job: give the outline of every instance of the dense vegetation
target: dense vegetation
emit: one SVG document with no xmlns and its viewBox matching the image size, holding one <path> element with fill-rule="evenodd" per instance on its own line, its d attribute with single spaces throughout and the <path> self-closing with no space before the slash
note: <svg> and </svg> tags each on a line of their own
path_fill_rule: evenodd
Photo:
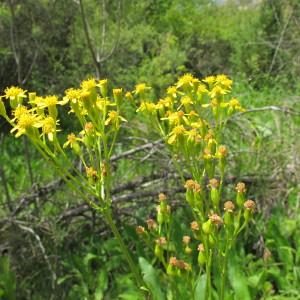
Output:
<svg viewBox="0 0 300 300">
<path fill-rule="evenodd" d="M 224 1 L 202 0 L 137 0 L 58 0 L 5 0 L 0 3 L 0 90 L 3 96 L 5 88 L 13 85 L 43 95 L 57 94 L 62 98 L 67 88 L 79 86 L 82 80 L 92 77 L 100 79 L 109 78 L 112 86 L 133 92 L 137 83 L 143 82 L 152 87 L 149 99 L 164 98 L 164 91 L 186 72 L 198 78 L 225 73 L 233 80 L 232 92 L 246 110 L 238 113 L 227 122 L 222 139 L 229 149 L 223 202 L 234 197 L 233 189 L 240 180 L 247 184 L 247 197 L 256 201 L 256 213 L 249 225 L 240 235 L 230 261 L 227 299 L 299 299 L 300 273 L 300 246 L 298 237 L 300 232 L 299 183 L 300 174 L 298 153 L 300 146 L 298 137 L 300 121 L 299 89 L 300 5 L 298 0 Z M 0 299 L 142 299 L 122 252 L 102 216 L 89 207 L 78 193 L 65 184 L 55 168 L 51 168 L 24 136 L 15 140 L 5 119 L 0 116 L 0 206 Z M 147 227 L 147 219 L 157 217 L 154 213 L 159 193 L 167 194 L 168 204 L 172 206 L 174 231 L 177 237 L 176 246 L 183 252 L 182 237 L 187 234 L 193 215 L 185 199 L 185 190 L 175 165 L 169 161 L 172 149 L 163 143 L 151 120 L 136 111 L 140 103 L 124 101 L 122 108 L 127 122 L 122 122 L 118 139 L 111 158 L 112 178 L 112 208 L 113 216 L 147 285 L 148 292 L 155 299 L 163 299 L 168 293 L 164 284 L 163 265 L 155 258 L 152 247 L 148 247 L 135 229 L 137 225 Z M 80 125 L 63 105 L 59 110 L 62 133 L 79 132 Z M 175 280 L 181 298 L 187 297 L 189 287 Z M 182 168 L 184 178 L 192 178 L 189 168 Z M 79 171 L 84 168 L 73 155 L 74 165 Z M 205 299 L 199 283 L 197 299 Z M 9 115 L 10 106 L 2 97 Z M 197 265 L 197 254 L 193 259 Z"/>
</svg>

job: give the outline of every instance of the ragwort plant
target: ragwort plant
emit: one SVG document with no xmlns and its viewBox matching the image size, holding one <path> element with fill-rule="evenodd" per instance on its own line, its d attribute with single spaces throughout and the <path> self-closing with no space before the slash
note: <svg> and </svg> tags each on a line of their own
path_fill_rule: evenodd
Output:
<svg viewBox="0 0 300 300">
<path fill-rule="evenodd" d="M 172 234 L 172 218 L 171 207 L 167 203 L 167 196 L 160 193 L 156 221 L 150 218 L 147 222 L 147 229 L 141 225 L 136 228 L 137 232 L 154 250 L 154 254 L 164 269 L 167 280 L 170 284 L 168 288 L 174 290 L 173 294 L 178 299 L 184 297 L 178 290 L 178 283 L 186 282 L 188 288 L 185 293 L 186 297 L 190 295 L 195 298 L 196 286 L 200 281 L 200 276 L 205 273 L 205 299 L 212 299 L 214 290 L 217 290 L 218 298 L 223 300 L 225 296 L 228 258 L 240 232 L 247 226 L 252 217 L 255 207 L 255 201 L 246 199 L 246 189 L 245 184 L 241 182 L 236 185 L 236 201 L 223 200 L 223 191 L 225 172 L 227 164 L 228 148 L 222 143 L 222 134 L 230 117 L 237 112 L 244 111 L 237 99 L 230 97 L 232 82 L 226 75 L 210 76 L 202 80 L 197 79 L 190 74 L 186 74 L 180 78 L 176 84 L 167 89 L 166 96 L 155 103 L 147 99 L 147 88 L 144 84 L 144 91 L 140 95 L 140 105 L 137 111 L 145 115 L 157 129 L 170 151 L 174 165 L 179 173 L 186 189 L 185 198 L 192 211 L 194 220 L 190 224 L 192 236 L 188 235 L 182 236 L 183 250 L 181 254 L 171 239 Z M 197 265 L 193 260 L 194 251 L 198 251 Z M 185 181 L 184 169 L 191 178 Z"/>
<path fill-rule="evenodd" d="M 175 296 L 177 292 L 176 284 L 172 286 L 173 281 L 182 280 L 191 284 L 191 290 L 185 293 L 194 297 L 200 277 L 205 273 L 205 299 L 212 299 L 213 290 L 217 288 L 220 300 L 225 298 L 227 262 L 230 251 L 234 246 L 238 235 L 248 224 L 255 209 L 254 201 L 245 199 L 246 188 L 242 182 L 236 185 L 236 201 L 223 201 L 222 194 L 228 151 L 227 147 L 222 143 L 222 133 L 226 126 L 227 120 L 235 113 L 243 110 L 237 99 L 227 99 L 231 89 L 232 81 L 224 75 L 211 76 L 200 81 L 188 73 L 180 78 L 176 84 L 168 88 L 166 97 L 155 103 L 149 100 L 149 87 L 145 84 L 137 84 L 133 93 L 127 92 L 125 97 L 134 104 L 135 97 L 139 99 L 140 105 L 136 112 L 145 114 L 155 126 L 171 151 L 174 164 L 178 171 L 186 188 L 186 200 L 192 210 L 194 219 L 190 226 L 194 236 L 183 235 L 184 253 L 177 253 L 171 240 L 172 224 L 172 214 L 165 195 L 160 193 L 156 221 L 151 219 L 147 221 L 148 230 L 141 226 L 137 227 L 137 232 L 153 247 L 155 256 L 163 266 L 167 278 Z M 24 135 L 28 137 L 46 161 L 53 165 L 62 178 L 94 209 L 103 216 L 116 238 L 139 287 L 146 286 L 113 220 L 111 205 L 112 174 L 110 161 L 119 131 L 121 123 L 126 121 L 121 115 L 121 103 L 124 98 L 123 89 L 114 89 L 109 93 L 107 80 L 88 79 L 82 82 L 79 89 L 69 88 L 62 100 L 53 95 L 42 97 L 17 87 L 6 88 L 4 96 L 0 97 L 0 114 L 13 126 L 11 131 L 17 137 Z M 59 105 L 67 106 L 70 113 L 74 115 L 81 127 L 78 133 L 69 133 L 65 142 L 61 142 L 64 135 L 59 128 Z M 192 244 L 196 241 L 198 245 L 198 264 L 193 263 L 192 256 L 194 250 Z M 85 169 L 85 174 L 77 168 L 72 160 L 74 156 L 81 162 Z M 8 101 L 12 112 L 10 117 L 7 112 L 3 101 Z M 183 169 L 187 171 L 191 178 L 185 182 Z"/>
<path fill-rule="evenodd" d="M 65 91 L 65 96 L 61 99 L 54 95 L 41 97 L 33 93 L 29 93 L 18 87 L 5 88 L 5 94 L 0 99 L 0 113 L 13 127 L 11 131 L 17 138 L 25 134 L 48 163 L 52 164 L 60 175 L 90 206 L 104 217 L 117 240 L 139 287 L 145 286 L 143 280 L 136 265 L 131 256 L 113 220 L 111 206 L 112 200 L 111 196 L 112 176 L 110 161 L 119 131 L 121 123 L 127 121 L 121 115 L 121 104 L 124 92 L 119 88 L 113 89 L 111 94 L 108 88 L 107 79 L 98 81 L 94 79 L 89 79 L 82 82 L 79 89 L 71 88 Z M 77 120 L 81 128 L 78 133 L 68 133 L 66 142 L 62 143 L 61 131 L 59 127 L 59 113 L 58 106 L 68 106 L 70 112 Z M 85 172 L 80 172 L 71 159 L 75 156 L 84 166 Z M 3 100 L 8 101 L 12 112 L 12 117 L 8 116 Z"/>
</svg>

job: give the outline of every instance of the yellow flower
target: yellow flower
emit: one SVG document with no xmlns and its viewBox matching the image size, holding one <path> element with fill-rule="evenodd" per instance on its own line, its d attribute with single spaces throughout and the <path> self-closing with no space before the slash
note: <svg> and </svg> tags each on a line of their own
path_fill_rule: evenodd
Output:
<svg viewBox="0 0 300 300">
<path fill-rule="evenodd" d="M 36 105 L 40 108 L 49 108 L 54 107 L 58 104 L 61 105 L 65 105 L 68 101 L 68 99 L 60 100 L 58 100 L 58 97 L 54 95 L 50 95 L 43 98 L 44 97 L 36 97 L 35 100 Z"/>
<path fill-rule="evenodd" d="M 186 134 L 188 142 L 189 141 L 196 142 L 196 143 L 200 142 L 201 138 L 201 136 L 199 134 L 196 129 L 192 129 L 188 131 L 187 130 L 185 134 Z"/>
<path fill-rule="evenodd" d="M 106 119 L 105 124 L 106 126 L 110 124 L 114 125 L 118 127 L 119 126 L 119 122 L 120 120 L 126 122 L 127 122 L 127 120 L 119 115 L 118 112 L 114 111 L 110 111 L 108 114 L 108 118 Z"/>
<path fill-rule="evenodd" d="M 70 101 L 75 101 L 79 99 L 81 95 L 81 90 L 79 89 L 70 88 L 65 91 L 66 96 L 65 97 Z"/>
<path fill-rule="evenodd" d="M 182 100 L 180 100 L 182 105 L 188 105 L 193 104 L 193 102 L 191 98 L 192 97 L 186 96 L 185 96 L 180 99 Z"/>
<path fill-rule="evenodd" d="M 114 91 L 113 92 L 114 98 L 117 104 L 118 104 L 120 103 L 122 99 L 121 100 L 122 94 L 122 88 L 116 88 L 112 90 Z"/>
<path fill-rule="evenodd" d="M 67 137 L 67 141 L 64 143 L 63 148 L 65 148 L 69 146 L 72 148 L 76 145 L 78 145 L 77 141 L 79 141 L 82 139 L 77 138 L 75 134 L 73 133 L 69 134 Z"/>
<path fill-rule="evenodd" d="M 152 88 L 145 85 L 147 84 L 143 83 L 139 83 L 141 84 L 137 84 L 135 87 L 134 93 L 137 95 L 139 94 L 143 94 L 146 90 L 150 90 Z"/>
<path fill-rule="evenodd" d="M 154 103 L 146 101 L 143 101 L 140 106 L 136 111 L 139 112 L 145 112 L 152 113 L 156 111 L 156 105 Z"/>
<path fill-rule="evenodd" d="M 16 135 L 14 136 L 18 137 L 26 133 L 28 133 L 29 134 L 31 129 L 36 128 L 38 128 L 42 126 L 40 119 L 37 115 L 30 113 L 25 113 L 21 115 L 20 115 L 17 121 L 17 125 L 11 130 L 12 133 L 16 131 L 17 131 Z"/>
<path fill-rule="evenodd" d="M 160 99 L 157 104 L 162 105 L 164 107 L 168 108 L 172 106 L 173 102 L 172 98 L 171 97 L 167 97 L 163 99 Z"/>
<path fill-rule="evenodd" d="M 197 92 L 200 94 L 204 94 L 208 92 L 208 91 L 205 85 L 203 84 L 199 84 L 198 87 Z"/>
<path fill-rule="evenodd" d="M 18 87 L 12 86 L 10 87 L 5 89 L 4 93 L 5 93 L 4 97 L 7 99 L 15 99 L 17 97 L 21 97 L 25 98 L 26 97 L 25 92 L 26 94 L 26 91 Z"/>
<path fill-rule="evenodd" d="M 88 178 L 96 178 L 98 175 L 96 170 L 92 167 L 86 167 L 86 174 Z"/>
<path fill-rule="evenodd" d="M 42 132 L 48 136 L 49 141 L 53 141 L 54 134 L 57 130 L 56 129 L 57 122 L 51 117 L 49 116 L 42 120 Z"/>
<path fill-rule="evenodd" d="M 180 77 L 176 85 L 177 88 L 182 87 L 186 87 L 193 86 L 194 80 L 195 78 L 191 75 L 193 74 L 187 73 Z"/>
<path fill-rule="evenodd" d="M 21 116 L 25 114 L 28 114 L 29 113 L 28 109 L 24 106 L 23 105 L 19 105 L 13 112 L 14 117 L 13 121 L 18 120 L 16 119 L 20 119 Z"/>
<path fill-rule="evenodd" d="M 177 125 L 179 126 L 175 126 L 171 132 L 168 141 L 169 144 L 174 144 L 176 140 L 186 132 L 186 130 L 183 125 Z"/>
<path fill-rule="evenodd" d="M 225 89 L 220 86 L 217 85 L 216 87 L 215 85 L 209 93 L 210 97 L 214 98 L 220 96 L 220 95 L 224 95 L 228 93 L 228 90 Z"/>
<path fill-rule="evenodd" d="M 131 93 L 132 92 L 126 92 L 125 96 L 127 100 L 128 99 L 129 101 L 133 101 L 133 97 Z"/>
<path fill-rule="evenodd" d="M 173 97 L 176 97 L 177 90 L 176 86 L 171 86 L 167 88 L 167 94 Z"/>
<path fill-rule="evenodd" d="M 116 106 L 116 103 L 114 103 L 110 101 L 106 98 L 102 98 L 98 97 L 97 96 L 96 105 L 99 109 L 101 111 L 103 111 L 105 107 L 110 106 Z"/>
<path fill-rule="evenodd" d="M 220 75 L 217 75 L 216 78 L 216 84 L 220 84 L 226 88 L 230 89 L 232 85 L 232 82 L 234 82 L 225 75 L 223 74 Z"/>
<path fill-rule="evenodd" d="M 98 85 L 96 86 L 100 87 L 101 93 L 103 97 L 106 97 L 107 95 L 107 91 L 108 81 L 107 79 L 104 79 L 100 80 Z"/>
<path fill-rule="evenodd" d="M 170 125 L 172 126 L 173 125 L 179 125 L 181 121 L 181 119 L 184 115 L 184 112 L 183 111 L 180 111 L 176 112 L 168 112 L 168 116 L 164 118 L 161 118 L 161 120 L 168 120 Z"/>
<path fill-rule="evenodd" d="M 85 90 L 90 90 L 96 87 L 96 80 L 94 78 L 90 78 L 90 79 L 85 80 L 81 82 L 81 88 Z"/>
<path fill-rule="evenodd" d="M 216 77 L 214 76 L 208 76 L 201 81 L 208 83 L 210 85 L 214 84 L 216 80 Z"/>
</svg>

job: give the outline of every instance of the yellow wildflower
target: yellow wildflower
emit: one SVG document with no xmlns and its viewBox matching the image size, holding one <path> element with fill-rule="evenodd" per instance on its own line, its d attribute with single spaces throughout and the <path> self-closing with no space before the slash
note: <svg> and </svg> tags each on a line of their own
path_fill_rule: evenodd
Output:
<svg viewBox="0 0 300 300">
<path fill-rule="evenodd" d="M 156 111 L 156 106 L 155 104 L 151 102 L 143 101 L 140 106 L 136 111 L 139 112 L 145 112 L 152 113 Z"/>
<path fill-rule="evenodd" d="M 92 167 L 86 167 L 86 174 L 88 178 L 96 178 L 98 175 L 96 170 Z"/>
<path fill-rule="evenodd" d="M 208 76 L 201 81 L 208 83 L 210 85 L 214 84 L 216 80 L 216 77 L 214 76 Z"/>
<path fill-rule="evenodd" d="M 28 114 L 29 113 L 28 109 L 24 106 L 23 105 L 19 105 L 13 112 L 14 117 L 13 121 L 18 120 L 16 119 L 20 119 L 21 116 L 25 114 Z"/>
<path fill-rule="evenodd" d="M 81 88 L 88 91 L 96 87 L 96 80 L 94 78 L 90 78 L 81 82 Z"/>
<path fill-rule="evenodd" d="M 193 104 L 193 102 L 191 98 L 192 97 L 186 96 L 185 96 L 180 99 L 182 100 L 180 100 L 182 105 L 188 105 Z"/>
<path fill-rule="evenodd" d="M 184 126 L 182 125 L 177 125 L 179 126 L 175 126 L 171 132 L 168 141 L 169 144 L 174 144 L 176 140 L 186 132 L 186 130 Z"/>
<path fill-rule="evenodd" d="M 220 75 L 217 75 L 216 78 L 216 84 L 220 84 L 226 88 L 230 89 L 232 85 L 232 82 L 234 82 L 225 75 L 223 74 Z"/>
<path fill-rule="evenodd" d="M 177 90 L 176 86 L 171 86 L 167 88 L 167 93 L 169 96 L 176 97 Z"/>
<path fill-rule="evenodd" d="M 196 79 L 191 75 L 193 74 L 187 73 L 180 77 L 176 85 L 177 88 L 182 87 L 189 87 L 193 86 L 194 79 Z"/>
<path fill-rule="evenodd" d="M 5 93 L 4 97 L 7 99 L 15 99 L 17 97 L 21 97 L 25 98 L 26 97 L 25 92 L 26 94 L 26 91 L 18 87 L 12 86 L 10 87 L 5 89 L 4 93 Z"/>
<path fill-rule="evenodd" d="M 63 148 L 65 148 L 69 146 L 72 148 L 78 143 L 76 142 L 80 140 L 80 139 L 76 137 L 77 136 L 73 133 L 69 134 L 67 137 L 67 141 L 64 143 Z"/>
<path fill-rule="evenodd" d="M 40 119 L 37 115 L 30 113 L 25 113 L 21 115 L 20 115 L 18 119 L 17 124 L 11 131 L 12 133 L 16 131 L 17 131 L 16 135 L 14 136 L 18 137 L 26 133 L 30 133 L 30 130 L 34 128 L 38 128 L 42 126 L 41 125 Z"/>
<path fill-rule="evenodd" d="M 73 101 L 73 102 L 79 99 L 81 95 L 81 90 L 79 89 L 70 88 L 65 91 L 66 96 L 65 96 L 69 101 Z"/>
<path fill-rule="evenodd" d="M 42 132 L 48 136 L 49 141 L 53 141 L 54 134 L 56 131 L 56 121 L 50 116 L 49 116 L 42 120 Z"/>
<path fill-rule="evenodd" d="M 151 87 L 149 87 L 144 83 L 139 83 L 141 84 L 137 84 L 135 87 L 134 94 L 139 95 L 137 94 L 142 94 L 146 91 L 151 89 Z"/>
<path fill-rule="evenodd" d="M 220 86 L 216 85 L 218 86 L 213 87 L 211 91 L 210 90 L 209 95 L 213 98 L 217 97 L 221 95 L 224 95 L 228 93 L 228 90 L 225 89 Z"/>
<path fill-rule="evenodd" d="M 119 115 L 118 112 L 114 111 L 110 111 L 108 114 L 108 118 L 106 119 L 105 124 L 106 126 L 110 124 L 114 125 L 118 127 L 119 125 L 119 120 L 127 122 L 127 120 Z"/>
</svg>

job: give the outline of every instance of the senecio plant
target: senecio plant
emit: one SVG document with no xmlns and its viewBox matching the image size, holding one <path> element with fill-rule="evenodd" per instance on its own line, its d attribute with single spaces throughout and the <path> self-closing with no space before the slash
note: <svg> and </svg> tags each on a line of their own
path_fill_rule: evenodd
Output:
<svg viewBox="0 0 300 300">
<path fill-rule="evenodd" d="M 182 236 L 182 254 L 171 239 L 172 227 L 172 217 L 171 208 L 167 201 L 167 196 L 163 194 L 159 195 L 156 220 L 151 219 L 147 220 L 147 229 L 143 226 L 137 226 L 136 231 L 154 250 L 154 254 L 163 267 L 171 287 L 174 291 L 175 299 L 184 298 L 177 287 L 184 281 L 188 287 L 184 294 L 195 298 L 195 290 L 201 282 L 200 277 L 205 278 L 204 299 L 213 299 L 213 291 L 217 291 L 218 299 L 225 299 L 228 258 L 231 250 L 235 245 L 238 235 L 247 225 L 251 219 L 255 208 L 255 201 L 245 199 L 246 188 L 244 183 L 240 182 L 236 185 L 236 201 L 222 200 L 225 172 L 227 163 L 228 149 L 222 142 L 222 135 L 228 120 L 234 113 L 244 111 L 237 99 L 228 97 L 231 91 L 232 81 L 226 75 L 210 76 L 202 80 L 195 78 L 189 73 L 180 78 L 176 84 L 167 89 L 166 96 L 155 103 L 148 101 L 146 96 L 140 99 L 141 103 L 137 111 L 148 117 L 152 125 L 156 127 L 169 149 L 175 166 L 180 175 L 186 190 L 185 199 L 191 209 L 194 220 L 190 222 L 190 234 Z M 195 263 L 193 252 L 198 252 L 197 263 Z M 185 169 L 190 179 L 186 180 Z"/>
<path fill-rule="evenodd" d="M 205 278 L 203 290 L 205 299 L 213 299 L 213 291 L 217 291 L 219 299 L 225 299 L 228 258 L 231 250 L 235 245 L 238 235 L 247 225 L 251 219 L 255 208 L 255 201 L 245 199 L 246 187 L 242 182 L 236 185 L 236 201 L 223 201 L 223 190 L 228 151 L 227 147 L 222 143 L 222 134 L 229 118 L 235 113 L 244 110 L 236 98 L 229 98 L 232 82 L 226 75 L 210 76 L 202 80 L 195 78 L 190 74 L 184 74 L 175 85 L 168 88 L 165 97 L 157 102 L 150 101 L 150 87 L 143 83 L 136 85 L 135 90 L 125 94 L 121 88 L 109 90 L 107 80 L 88 79 L 82 82 L 80 88 L 69 88 L 62 99 L 53 95 L 42 97 L 17 87 L 7 88 L 0 100 L 0 115 L 8 121 L 16 137 L 26 135 L 48 163 L 53 165 L 62 178 L 95 210 L 103 216 L 116 238 L 139 287 L 145 287 L 146 285 L 123 240 L 113 220 L 111 203 L 112 171 L 110 161 L 122 122 L 127 122 L 121 112 L 121 105 L 123 101 L 140 104 L 136 112 L 144 115 L 157 129 L 170 151 L 174 165 L 178 171 L 186 190 L 186 202 L 190 207 L 194 218 L 191 222 L 191 233 L 182 237 L 183 253 L 176 249 L 172 240 L 172 219 L 171 206 L 167 202 L 167 196 L 160 193 L 156 220 L 151 219 L 147 220 L 147 229 L 141 225 L 136 228 L 138 234 L 154 251 L 154 256 L 160 263 L 164 272 L 163 280 L 167 280 L 169 292 L 174 299 L 195 298 L 195 292 L 200 278 Z M 67 106 L 69 113 L 77 119 L 80 129 L 66 136 L 60 129 L 59 106 Z M 184 281 L 189 287 L 183 296 L 178 290 L 177 284 Z M 83 172 L 77 166 L 79 161 L 84 168 Z M 6 106 L 10 106 L 11 114 L 6 111 Z M 193 259 L 197 253 L 197 260 Z"/>
</svg>

